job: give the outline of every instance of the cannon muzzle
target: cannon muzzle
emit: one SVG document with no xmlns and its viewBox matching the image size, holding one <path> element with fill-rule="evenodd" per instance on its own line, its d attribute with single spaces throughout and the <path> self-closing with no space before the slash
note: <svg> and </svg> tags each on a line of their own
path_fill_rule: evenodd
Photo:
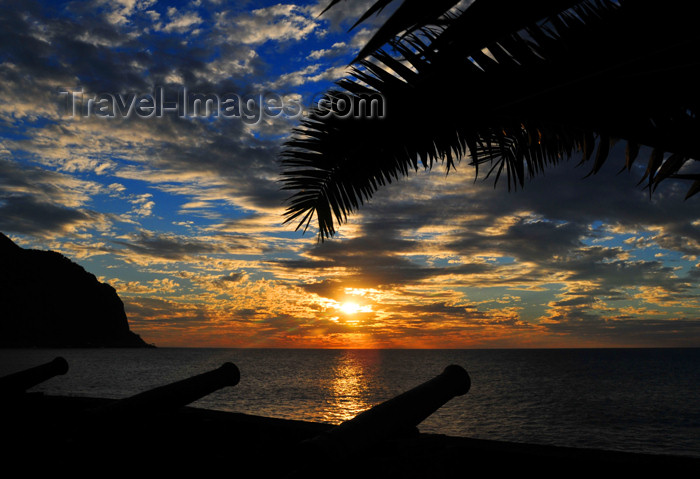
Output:
<svg viewBox="0 0 700 479">
<path fill-rule="evenodd" d="M 438 376 L 412 389 L 367 410 L 316 437 L 301 444 L 302 451 L 313 455 L 346 454 L 375 445 L 381 441 L 399 436 L 406 432 L 415 431 L 416 426 L 451 399 L 467 393 L 471 385 L 470 377 L 466 370 L 457 365 L 450 365 Z"/>
<path fill-rule="evenodd" d="M 231 362 L 227 362 L 217 369 L 182 380 L 146 391 L 111 403 L 93 410 L 92 413 L 99 416 L 112 418 L 117 417 L 141 417 L 148 415 L 171 412 L 187 405 L 215 391 L 227 386 L 235 386 L 240 381 L 240 373 L 238 367 Z"/>
<path fill-rule="evenodd" d="M 62 357 L 57 357 L 50 362 L 8 375 L 0 378 L 0 397 L 10 397 L 23 394 L 27 390 L 57 375 L 64 375 L 68 370 L 68 362 Z"/>
</svg>

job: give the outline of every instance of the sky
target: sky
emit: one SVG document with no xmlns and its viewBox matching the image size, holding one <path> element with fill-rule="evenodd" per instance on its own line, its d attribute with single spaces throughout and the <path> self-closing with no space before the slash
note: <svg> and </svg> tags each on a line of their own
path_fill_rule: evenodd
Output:
<svg viewBox="0 0 700 479">
<path fill-rule="evenodd" d="M 624 162 L 624 144 L 616 145 L 604 169 L 594 176 L 574 158 L 526 184 L 522 190 L 508 192 L 506 182 L 476 179 L 466 159 L 448 176 L 443 169 L 420 171 L 379 191 L 333 238 L 320 244 L 313 229 L 304 234 L 282 220 L 288 193 L 280 189 L 279 153 L 305 106 L 349 72 L 348 64 L 389 12 L 349 31 L 371 1 L 342 2 L 319 18 L 326 1 L 102 0 L 65 2 L 5 0 L 0 16 L 0 230 L 22 247 L 59 251 L 118 290 L 132 329 L 148 342 L 172 347 L 401 348 L 661 347 L 700 346 L 700 260 L 700 195 L 684 200 L 687 184 L 665 181 L 652 196 L 638 184 L 646 165 L 640 160 L 631 172 L 617 173 Z M 241 99 L 228 113 L 184 115 L 176 99 L 185 92 Z M 290 108 L 258 116 L 243 107 L 262 95 Z M 166 103 L 161 115 L 150 101 L 162 92 Z M 477 94 L 465 83 L 462 95 Z"/>
</svg>

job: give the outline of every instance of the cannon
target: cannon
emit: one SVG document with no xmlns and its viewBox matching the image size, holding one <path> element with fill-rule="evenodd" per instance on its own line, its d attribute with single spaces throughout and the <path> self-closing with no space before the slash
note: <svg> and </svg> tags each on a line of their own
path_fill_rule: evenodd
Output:
<svg viewBox="0 0 700 479">
<path fill-rule="evenodd" d="M 68 362 L 62 357 L 56 357 L 52 361 L 5 376 L 0 379 L 0 397 L 5 398 L 9 398 L 16 397 L 23 394 L 29 389 L 47 380 L 59 375 L 64 375 L 69 369 Z"/>
<path fill-rule="evenodd" d="M 468 372 L 459 365 L 450 365 L 438 376 L 395 397 L 373 407 L 321 434 L 300 444 L 299 453 L 305 456 L 322 457 L 336 457 L 349 454 L 375 446 L 382 441 L 400 436 L 406 433 L 416 432 L 416 426 L 454 397 L 466 394 L 470 390 L 471 382 Z"/>
<path fill-rule="evenodd" d="M 215 391 L 227 386 L 235 386 L 240 381 L 240 374 L 238 366 L 228 361 L 218 368 L 198 375 L 162 386 L 122 399 L 112 402 L 89 411 L 89 417 L 100 417 L 104 419 L 141 418 L 150 415 L 172 412 L 193 402 Z"/>
</svg>

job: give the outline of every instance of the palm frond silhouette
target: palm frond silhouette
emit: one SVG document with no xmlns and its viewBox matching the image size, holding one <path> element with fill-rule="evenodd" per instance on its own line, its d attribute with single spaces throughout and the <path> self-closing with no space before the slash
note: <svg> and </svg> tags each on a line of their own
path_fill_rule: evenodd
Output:
<svg viewBox="0 0 700 479">
<path fill-rule="evenodd" d="M 328 93 L 324 111 L 316 107 L 294 132 L 281 154 L 283 188 L 291 191 L 284 223 L 295 221 L 306 230 L 316 216 L 320 241 L 333 236 L 340 225 L 381 187 L 415 170 L 441 164 L 449 171 L 463 158 L 468 158 L 479 174 L 507 181 L 508 189 L 522 187 L 527 179 L 576 154 L 590 166 L 590 175 L 598 172 L 607 159 L 611 144 L 622 139 L 628 144 L 624 169 L 630 170 L 643 146 L 651 151 L 641 182 L 652 192 L 667 178 L 691 181 L 686 198 L 700 192 L 700 176 L 692 168 L 700 157 L 700 88 L 700 29 L 687 1 L 650 2 L 619 0 L 543 0 L 532 2 L 517 0 L 477 0 L 462 11 L 454 10 L 455 0 L 404 0 L 354 60 L 352 73 Z M 387 115 L 343 118 L 344 101 L 358 105 L 371 94 L 383 97 Z M 378 0 L 360 20 L 358 24 L 393 1 Z"/>
</svg>

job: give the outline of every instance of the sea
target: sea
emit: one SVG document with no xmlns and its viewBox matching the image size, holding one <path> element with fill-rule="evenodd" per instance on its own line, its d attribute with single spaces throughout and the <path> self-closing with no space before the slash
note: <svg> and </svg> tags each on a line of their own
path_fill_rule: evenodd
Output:
<svg viewBox="0 0 700 479">
<path fill-rule="evenodd" d="M 62 355 L 69 363 L 69 371 L 31 389 L 49 394 L 101 397 L 118 399 L 217 368 L 226 362 L 234 362 L 242 374 L 238 385 L 221 389 L 191 404 L 197 407 L 282 418 L 338 424 L 367 409 L 435 377 L 451 364 L 463 366 L 471 377 L 471 388 L 467 394 L 454 398 L 419 425 L 420 431 L 482 439 L 700 457 L 700 348 L 678 349 L 548 349 L 466 350 L 332 350 L 159 348 L 155 349 L 0 349 L 0 376 L 40 364 Z"/>
</svg>

